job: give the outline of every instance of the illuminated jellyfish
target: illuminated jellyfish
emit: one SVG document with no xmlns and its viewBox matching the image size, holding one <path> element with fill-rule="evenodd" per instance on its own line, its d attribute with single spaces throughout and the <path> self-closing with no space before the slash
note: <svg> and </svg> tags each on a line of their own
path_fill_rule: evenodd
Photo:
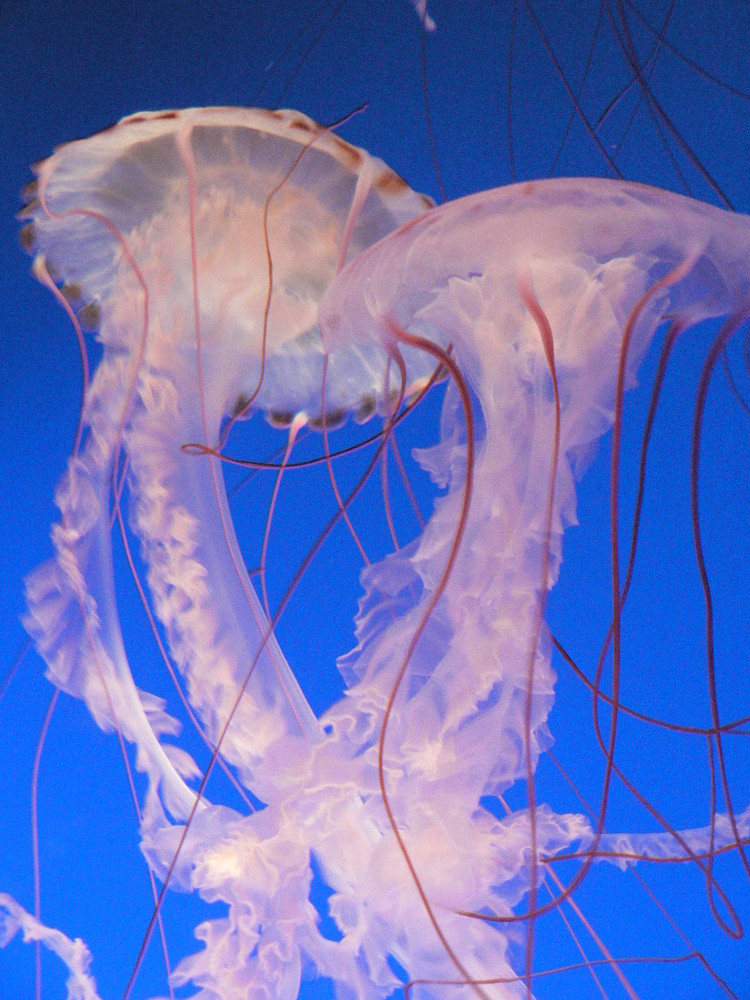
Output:
<svg viewBox="0 0 750 1000">
<path fill-rule="evenodd" d="M 574 481 L 613 422 L 615 499 L 623 397 L 658 326 L 667 321 L 669 345 L 702 319 L 726 315 L 711 363 L 750 309 L 749 220 L 647 187 L 602 181 L 545 181 L 491 191 L 434 209 L 381 164 L 295 113 L 211 110 L 134 116 L 99 136 L 63 147 L 41 166 L 37 198 L 30 205 L 38 276 L 65 279 L 67 296 L 97 302 L 104 353 L 83 405 L 84 436 L 58 492 L 57 557 L 28 578 L 29 626 L 54 684 L 83 700 L 98 724 L 134 744 L 147 784 L 138 801 L 143 852 L 159 884 L 193 891 L 222 907 L 196 930 L 203 947 L 172 971 L 173 986 L 195 985 L 200 997 L 296 997 L 303 971 L 330 978 L 342 997 L 385 998 L 409 982 L 412 997 L 523 997 L 537 990 L 534 941 L 587 877 L 594 859 L 688 861 L 705 875 L 714 907 L 732 934 L 739 930 L 728 896 L 712 877 L 712 858 L 748 837 L 749 819 L 728 794 L 724 810 L 712 807 L 700 829 L 680 830 L 660 818 L 661 832 L 613 834 L 605 803 L 617 763 L 615 722 L 606 707 L 618 703 L 618 681 L 607 695 L 598 674 L 592 684 L 607 765 L 598 818 L 559 808 L 537 793 L 536 768 L 551 742 L 548 726 L 554 683 L 544 612 L 546 591 L 559 577 L 563 528 L 575 518 Z M 348 414 L 385 417 L 372 466 L 390 445 L 406 399 L 418 409 L 423 391 L 447 375 L 439 442 L 419 452 L 419 461 L 443 492 L 421 536 L 365 569 L 355 649 L 340 661 L 347 694 L 317 719 L 274 636 L 277 613 L 258 597 L 234 535 L 218 455 L 234 420 L 257 408 L 291 429 L 280 472 L 305 422 L 320 426 L 323 463 L 335 483 L 332 430 Z M 216 800 L 191 756 L 174 741 L 178 728 L 161 701 L 136 686 L 119 616 L 109 536 L 125 503 L 141 548 L 153 607 L 215 761 L 227 768 L 242 805 Z M 96 997 L 83 946 L 37 920 L 3 895 L 6 938 L 17 928 L 60 954 L 70 970 L 69 996 Z M 583 953 L 578 965 L 594 977 L 601 961 L 629 993 L 626 962 L 602 946 L 597 961 Z M 620 670 L 624 582 L 613 569 L 613 672 Z M 576 873 L 560 880 L 553 860 L 577 855 Z M 336 521 L 346 523 L 352 499 L 337 491 Z M 328 886 L 325 906 L 310 900 L 316 876 Z"/>
<path fill-rule="evenodd" d="M 183 822 L 197 808 L 194 823 L 204 824 L 212 811 L 185 782 L 196 770 L 186 753 L 160 739 L 176 727 L 156 698 L 135 688 L 119 622 L 110 533 L 127 477 L 132 525 L 143 548 L 153 605 L 209 739 L 262 799 L 271 803 L 283 787 L 267 769 L 270 747 L 286 736 L 304 748 L 320 737 L 320 728 L 272 635 L 234 538 L 218 462 L 181 451 L 186 442 L 216 443 L 225 416 L 239 417 L 252 403 L 279 424 L 304 411 L 312 422 L 321 418 L 324 355 L 316 325 L 318 299 L 343 261 L 431 204 L 378 161 L 295 113 L 207 108 L 189 112 L 136 115 L 88 141 L 63 146 L 41 166 L 27 214 L 33 220 L 27 234 L 37 247 L 36 272 L 49 285 L 49 271 L 65 277 L 67 297 L 89 303 L 79 313 L 99 314 L 103 357 L 86 395 L 82 420 L 86 438 L 71 459 L 57 497 L 62 519 L 53 532 L 57 557 L 28 578 L 28 624 L 48 665 L 49 677 L 60 689 L 84 700 L 96 722 L 137 746 L 137 767 L 150 778 L 140 822 L 151 852 L 165 832 L 164 809 Z M 357 347 L 327 364 L 325 403 L 330 413 L 362 409 L 367 416 L 382 385 L 382 372 Z M 294 962 L 283 973 L 294 981 Z"/>
<path fill-rule="evenodd" d="M 328 716 L 355 758 L 377 751 L 379 787 L 388 819 L 433 927 L 455 967 L 453 976 L 409 970 L 414 980 L 436 990 L 472 981 L 479 996 L 529 996 L 511 976 L 476 968 L 475 956 L 456 923 L 456 914 L 502 928 L 526 921 L 525 984 L 533 991 L 534 924 L 559 906 L 584 879 L 592 859 L 694 861 L 708 878 L 710 907 L 734 937 L 743 933 L 726 896 L 712 884 L 713 851 L 738 850 L 745 868 L 750 809 L 736 814 L 725 768 L 712 656 L 711 600 L 700 532 L 698 482 L 701 424 L 709 382 L 722 350 L 750 314 L 749 219 L 644 186 L 599 179 L 530 182 L 483 193 L 435 208 L 362 254 L 340 274 L 323 299 L 320 321 L 330 351 L 356 339 L 378 344 L 408 385 L 408 352 L 417 348 L 444 365 L 453 380 L 444 402 L 440 443 L 421 455 L 425 467 L 447 491 L 419 542 L 366 572 L 356 651 L 343 661 L 350 684 L 345 707 L 334 706 Z M 617 723 L 621 677 L 621 625 L 632 567 L 620 548 L 618 507 L 623 398 L 658 327 L 668 324 L 663 364 L 677 341 L 702 320 L 725 316 L 700 379 L 693 428 L 693 512 L 697 559 L 706 588 L 709 695 L 719 766 L 713 776 L 726 798 L 727 814 L 713 816 L 703 830 L 679 831 L 645 800 L 615 761 Z M 547 725 L 556 678 L 550 667 L 551 642 L 543 620 L 547 589 L 559 579 L 563 529 L 575 521 L 575 480 L 586 470 L 599 437 L 615 423 L 611 470 L 613 619 L 601 655 L 613 644 L 609 726 L 600 720 L 601 659 L 592 685 L 595 725 L 606 767 L 596 829 L 587 829 L 582 817 L 556 814 L 537 798 L 535 769 L 551 738 Z M 663 832 L 643 835 L 604 834 L 610 785 L 615 775 L 643 802 Z M 547 863 L 575 842 L 584 864 L 566 887 Z M 526 808 L 508 809 L 503 797 L 519 782 L 526 783 Z M 602 960 L 613 967 L 629 995 L 635 995 L 617 961 L 604 948 Z M 496 796 L 506 814 L 496 825 L 483 810 Z M 714 974 L 717 989 L 736 995 Z"/>
</svg>

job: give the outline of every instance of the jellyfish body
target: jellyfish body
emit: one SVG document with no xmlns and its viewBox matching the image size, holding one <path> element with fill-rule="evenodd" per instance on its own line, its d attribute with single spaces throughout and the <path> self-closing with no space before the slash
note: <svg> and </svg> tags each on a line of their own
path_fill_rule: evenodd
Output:
<svg viewBox="0 0 750 1000">
<path fill-rule="evenodd" d="M 381 164 L 296 114 L 210 109 L 133 116 L 104 134 L 60 148 L 39 170 L 38 200 L 30 204 L 36 250 L 100 310 L 104 355 L 83 405 L 87 437 L 60 485 L 55 559 L 29 577 L 27 622 L 57 686 L 84 700 L 97 722 L 133 742 L 149 782 L 141 819 L 143 850 L 157 877 L 227 905 L 227 914 L 197 929 L 205 947 L 175 970 L 174 984 L 194 983 L 207 998 L 246 996 L 294 1000 L 305 963 L 336 981 L 341 997 L 385 998 L 410 978 L 417 997 L 528 996 L 515 948 L 520 932 L 478 917 L 510 918 L 534 895 L 541 858 L 608 839 L 586 819 L 533 802 L 533 772 L 550 739 L 546 726 L 554 685 L 543 618 L 544 595 L 559 573 L 563 527 L 575 518 L 575 485 L 655 331 L 667 315 L 684 327 L 712 315 L 743 319 L 750 295 L 750 220 L 641 186 L 599 181 L 542 182 L 492 191 L 434 209 Z M 421 454 L 421 464 L 446 491 L 420 539 L 366 570 L 355 649 L 339 663 L 349 690 L 318 722 L 282 652 L 241 559 L 214 448 L 224 422 L 251 407 L 279 417 L 329 418 L 382 405 L 428 379 L 440 359 L 460 376 L 446 394 L 439 444 Z M 166 737 L 175 723 L 133 680 L 119 622 L 109 537 L 127 474 L 132 528 L 142 544 L 152 602 L 207 738 L 262 806 L 250 815 L 211 801 L 188 782 L 199 775 L 193 761 Z M 659 857 L 715 849 L 747 834 L 747 815 L 682 837 L 619 838 L 620 849 Z M 56 938 L 4 901 L 9 920 L 67 956 L 73 988 L 90 997 L 92 984 Z M 337 940 L 323 936 L 309 896 L 313 861 L 328 884 Z M 499 820 L 482 802 L 523 782 L 530 786 L 528 803 Z"/>
<path fill-rule="evenodd" d="M 602 180 L 559 180 L 517 185 L 480 194 L 435 208 L 361 255 L 339 274 L 321 304 L 320 321 L 330 351 L 354 337 L 372 339 L 392 358 L 407 344 L 437 345 L 450 354 L 478 404 L 468 515 L 464 517 L 469 449 L 465 400 L 449 390 L 445 400 L 439 444 L 421 456 L 425 467 L 447 491 L 418 542 L 365 573 L 357 649 L 342 662 L 349 685 L 347 703 L 333 707 L 327 717 L 353 757 L 376 759 L 391 822 L 412 870 L 455 952 L 453 971 L 407 967 L 415 979 L 451 979 L 450 997 L 468 974 L 488 997 L 526 995 L 518 982 L 499 983 L 498 956 L 486 961 L 493 943 L 463 936 L 458 912 L 508 915 L 533 883 L 532 861 L 593 840 L 583 816 L 559 815 L 535 803 L 529 786 L 529 806 L 494 821 L 481 807 L 482 796 L 502 796 L 519 781 L 531 786 L 538 757 L 551 743 L 546 721 L 554 698 L 549 642 L 542 620 L 545 592 L 559 577 L 563 528 L 575 520 L 575 485 L 602 434 L 610 428 L 654 333 L 668 318 L 676 333 L 708 317 L 726 316 L 729 331 L 746 319 L 750 305 L 750 220 L 645 186 Z M 728 802 L 729 817 L 708 818 L 705 829 L 681 834 L 596 836 L 600 849 L 665 860 L 747 837 L 750 811 L 735 818 Z M 457 973 L 455 956 L 467 957 Z"/>
<path fill-rule="evenodd" d="M 287 736 L 301 757 L 320 735 L 318 724 L 276 642 L 238 551 L 217 460 L 183 452 L 186 442 L 215 445 L 223 418 L 235 417 L 250 400 L 278 420 L 305 410 L 311 419 L 321 415 L 323 351 L 315 325 L 319 296 L 345 259 L 430 205 L 380 162 L 295 113 L 225 108 L 137 115 L 88 140 L 63 146 L 41 166 L 25 216 L 31 218 L 29 237 L 43 263 L 99 313 L 104 355 L 84 401 L 85 444 L 72 458 L 56 496 L 62 519 L 53 531 L 57 557 L 34 572 L 27 581 L 27 625 L 48 665 L 50 679 L 65 692 L 83 699 L 99 725 L 115 729 L 138 747 L 137 766 L 148 774 L 151 788 L 141 823 L 155 836 L 165 823 L 158 797 L 174 817 L 184 821 L 193 809 L 206 810 L 184 780 L 196 774 L 191 758 L 159 738 L 176 730 L 159 701 L 136 688 L 122 640 L 111 551 L 111 530 L 127 467 L 131 523 L 143 547 L 154 609 L 210 739 L 264 800 L 273 801 L 281 790 L 271 767 L 268 782 L 262 776 L 269 747 Z M 382 375 L 356 347 L 348 360 L 342 354 L 328 366 L 325 403 L 331 411 L 353 410 L 381 387 Z"/>
<path fill-rule="evenodd" d="M 213 739 L 228 711 L 219 690 L 240 690 L 247 664 L 259 656 L 250 684 L 255 702 L 279 709 L 240 724 L 249 742 L 236 756 L 242 767 L 262 757 L 266 741 L 284 731 L 310 736 L 317 728 L 298 685 L 271 637 L 263 648 L 264 617 L 242 564 L 215 468 L 209 460 L 194 462 L 179 449 L 188 441 L 215 444 L 222 418 L 236 413 L 257 389 L 256 405 L 282 413 L 319 414 L 323 354 L 315 330 L 317 301 L 348 245 L 352 254 L 426 205 L 381 164 L 295 114 L 205 108 L 193 112 L 136 115 L 88 141 L 66 145 L 41 166 L 32 226 L 40 253 L 99 308 L 105 354 L 84 406 L 89 442 L 73 460 L 57 497 L 63 519 L 55 534 L 60 559 L 44 567 L 28 581 L 29 625 L 62 689 L 85 698 L 98 723 L 117 723 L 144 753 L 143 765 L 161 781 L 169 808 L 183 818 L 193 801 L 152 736 L 157 719 L 146 720 L 130 678 L 119 630 L 109 548 L 110 499 L 118 456 L 126 454 L 137 497 L 131 516 L 146 550 L 155 608 Z M 330 408 L 353 407 L 359 400 L 346 397 L 351 367 L 367 368 L 363 358 L 340 372 L 332 365 L 327 396 Z M 287 349 L 296 340 L 307 347 L 308 374 Z M 214 523 L 222 540 L 216 548 L 198 525 Z M 257 644 L 247 638 L 247 616 L 257 630 Z M 273 296 L 269 295 L 268 255 L 273 262 Z M 115 687 L 107 695 L 101 685 L 104 674 Z M 114 721 L 110 702 L 124 706 Z M 207 690 L 198 675 L 213 678 Z"/>
</svg>

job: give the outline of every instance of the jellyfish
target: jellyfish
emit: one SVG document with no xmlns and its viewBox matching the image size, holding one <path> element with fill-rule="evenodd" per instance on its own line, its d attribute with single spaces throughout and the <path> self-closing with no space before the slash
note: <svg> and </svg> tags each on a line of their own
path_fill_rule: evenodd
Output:
<svg viewBox="0 0 750 1000">
<path fill-rule="evenodd" d="M 693 477 L 697 483 L 702 416 L 711 373 L 725 344 L 748 319 L 747 219 L 666 192 L 623 182 L 586 179 L 531 182 L 481 193 L 434 208 L 361 254 L 341 272 L 324 296 L 319 317 L 329 351 L 355 337 L 378 343 L 408 384 L 408 354 L 416 348 L 445 365 L 452 381 L 443 404 L 440 441 L 420 459 L 446 491 L 418 542 L 365 573 L 356 650 L 341 664 L 350 671 L 349 699 L 338 731 L 356 756 L 377 750 L 379 788 L 389 823 L 435 930 L 455 968 L 452 976 L 412 973 L 413 981 L 431 988 L 471 984 L 481 996 L 532 996 L 534 922 L 556 908 L 582 880 L 590 859 L 566 886 L 537 871 L 539 855 L 549 861 L 576 841 L 591 858 L 674 861 L 706 859 L 718 842 L 744 856 L 750 809 L 735 812 L 723 763 L 721 767 L 728 811 L 700 830 L 679 831 L 648 805 L 661 834 L 604 834 L 610 767 L 633 795 L 644 798 L 614 761 L 620 684 L 621 622 L 633 564 L 620 576 L 618 505 L 623 398 L 658 327 L 668 323 L 664 364 L 675 342 L 707 318 L 726 317 L 702 373 L 693 426 Z M 611 466 L 612 619 L 602 654 L 612 642 L 612 688 L 608 736 L 594 704 L 595 727 L 607 768 L 595 830 L 580 816 L 560 815 L 537 801 L 535 770 L 550 741 L 548 722 L 556 678 L 550 668 L 551 639 L 543 620 L 546 594 L 561 574 L 562 533 L 575 519 L 575 483 L 587 468 L 600 437 L 614 424 Z M 489 866 L 496 874 L 509 855 L 525 857 L 526 977 L 487 972 L 459 956 L 474 954 L 454 922 L 456 914 L 507 928 L 519 900 L 516 867 L 506 870 L 506 886 L 471 903 L 464 843 L 489 847 L 497 835 L 505 843 Z M 712 641 L 711 603 L 700 536 L 698 492 L 694 485 L 693 510 L 697 557 L 706 587 L 708 642 Z M 709 688 L 716 752 L 722 758 L 722 733 L 709 649 Z M 503 797 L 519 780 L 526 785 L 525 807 L 511 810 Z M 400 603 L 399 613 L 373 624 L 371 608 Z M 506 812 L 496 827 L 482 810 L 496 797 Z M 351 727 L 351 701 L 360 701 L 369 726 Z M 629 994 L 632 990 L 611 955 L 605 955 Z M 592 689 L 595 704 L 600 695 L 601 657 Z M 435 881 L 435 845 L 441 844 L 439 886 Z M 521 819 L 526 849 L 510 830 Z M 468 815 L 478 824 L 471 836 L 463 825 Z M 540 878 L 550 898 L 541 903 Z M 715 985 L 734 994 L 716 975 Z"/>
<path fill-rule="evenodd" d="M 324 354 L 316 328 L 317 300 L 344 260 L 431 204 L 378 161 L 296 113 L 219 109 L 134 115 L 87 142 L 65 145 L 40 167 L 38 184 L 30 191 L 28 238 L 38 245 L 37 274 L 49 284 L 51 272 L 65 275 L 64 295 L 79 301 L 79 315 L 99 314 L 104 355 L 88 390 L 82 416 L 86 440 L 76 448 L 56 498 L 62 517 L 53 534 L 58 556 L 27 579 L 28 625 L 56 686 L 84 701 L 96 722 L 137 746 L 136 766 L 150 778 L 140 822 L 159 839 L 162 809 L 183 822 L 207 807 L 185 781 L 196 772 L 188 754 L 160 739 L 176 727 L 157 699 L 135 687 L 119 621 L 109 533 L 126 472 L 130 484 L 132 525 L 142 545 L 153 604 L 209 742 L 243 772 L 246 784 L 283 737 L 314 744 L 320 727 L 274 639 L 237 547 L 216 459 L 196 460 L 180 449 L 188 442 L 215 444 L 225 415 L 236 419 L 252 407 L 265 410 L 273 422 L 329 420 L 338 412 L 369 408 L 382 379 L 364 351 L 326 365 L 325 395 L 321 396 Z M 270 802 L 281 786 L 257 772 L 253 793 Z M 302 349 L 308 370 L 305 376 L 293 355 Z M 294 962 L 283 974 L 294 983 Z"/>
</svg>

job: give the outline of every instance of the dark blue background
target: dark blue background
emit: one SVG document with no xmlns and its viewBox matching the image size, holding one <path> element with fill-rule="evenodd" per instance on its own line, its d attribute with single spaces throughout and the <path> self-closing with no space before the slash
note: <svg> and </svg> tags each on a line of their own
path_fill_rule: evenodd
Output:
<svg viewBox="0 0 750 1000">
<path fill-rule="evenodd" d="M 0 5 L 0 303 L 0 498 L 3 547 L 0 565 L 0 678 L 21 645 L 22 576 L 49 555 L 54 489 L 71 448 L 80 400 L 80 365 L 73 333 L 56 303 L 29 275 L 30 262 L 17 245 L 18 192 L 31 177 L 28 165 L 64 141 L 88 135 L 137 110 L 215 104 L 294 107 L 327 124 L 367 103 L 367 108 L 340 130 L 342 136 L 382 157 L 415 188 L 442 198 L 426 129 L 420 25 L 407 0 L 345 2 L 67 3 L 1 0 Z M 562 72 L 593 123 L 631 78 L 605 9 L 584 0 L 532 4 L 560 64 L 556 69 L 524 4 L 517 13 L 511 96 L 508 100 L 509 39 L 514 7 L 508 2 L 431 4 L 438 29 L 425 46 L 436 159 L 448 198 L 512 181 L 508 113 L 510 107 L 515 177 L 612 173 L 572 110 Z M 150 912 L 148 889 L 117 743 L 99 732 L 78 705 L 62 698 L 51 727 L 39 777 L 44 920 L 89 943 L 101 997 L 120 996 Z M 690 400 L 709 336 L 703 333 L 681 347 L 655 446 L 639 572 L 627 614 L 625 701 L 676 721 L 707 725 L 702 603 L 687 525 Z M 680 132 L 738 210 L 749 210 L 750 105 L 700 74 L 697 67 L 736 87 L 750 89 L 750 16 L 744 3 L 677 1 L 665 37 L 695 63 L 695 68 L 663 50 L 651 75 L 652 89 Z M 711 580 L 715 588 L 720 705 L 724 719 L 748 712 L 749 418 L 718 373 L 710 400 L 702 489 Z M 311 572 L 280 627 L 280 640 L 316 710 L 325 707 L 341 691 L 334 658 L 350 647 L 358 568 L 354 548 L 342 531 Z M 31 910 L 30 777 L 35 745 L 51 690 L 33 653 L 23 661 L 0 704 L 0 885 Z M 562 582 L 549 601 L 552 626 L 589 673 L 608 619 L 607 445 L 580 492 L 580 527 L 568 533 Z M 709 813 L 705 744 L 624 729 L 620 760 L 679 826 L 703 826 Z M 677 955 L 687 951 L 632 876 L 600 867 L 576 898 L 615 955 Z M 663 143 L 648 104 L 630 88 L 598 131 L 624 176 L 719 200 L 671 137 Z M 640 866 L 679 921 L 740 997 L 750 998 L 750 947 L 728 941 L 713 924 L 699 872 Z M 564 764 L 594 802 L 602 768 L 592 744 L 589 701 L 561 664 L 558 698 L 550 723 Z M 722 994 L 696 961 L 676 965 L 627 967 L 640 996 L 713 997 Z M 277 519 L 272 598 L 277 600 L 302 558 L 312 527 L 292 501 Z M 33 950 L 16 941 L 0 954 L 0 999 L 23 1000 L 33 992 Z M 537 926 L 539 969 L 581 960 L 556 915 Z M 175 959 L 191 950 L 191 928 L 206 910 L 176 894 L 164 911 Z M 539 997 L 594 996 L 596 988 L 586 972 L 538 980 Z M 126 639 L 146 670 L 160 668 L 125 588 Z M 739 736 L 728 739 L 737 807 L 750 802 L 747 743 Z M 618 792 L 608 829 L 651 830 L 652 820 Z M 561 811 L 581 808 L 551 768 L 540 770 L 540 796 Z M 724 859 L 717 868 L 748 924 L 750 896 L 738 862 Z M 252 547 L 264 501 L 237 494 L 238 531 Z M 135 998 L 165 993 L 158 948 L 153 946 Z M 55 959 L 44 955 L 45 997 L 62 997 L 64 975 Z M 376 553 L 385 543 L 382 522 L 359 509 L 360 523 Z M 634 446 L 647 392 L 631 400 L 628 444 Z M 654 0 L 640 5 L 655 25 L 663 24 L 670 5 Z M 629 14 L 640 58 L 644 62 L 653 44 Z M 404 538 L 417 529 L 402 499 L 396 516 Z M 750 388 L 736 349 L 730 359 L 747 402 Z M 428 432 L 416 427 L 401 440 L 404 454 Z M 311 983 L 305 996 L 329 996 L 329 984 Z M 600 16 L 600 35 L 582 85 L 589 49 Z M 624 995 L 611 974 L 602 972 L 610 996 Z M 256 455 L 272 444 L 260 428 Z"/>
</svg>

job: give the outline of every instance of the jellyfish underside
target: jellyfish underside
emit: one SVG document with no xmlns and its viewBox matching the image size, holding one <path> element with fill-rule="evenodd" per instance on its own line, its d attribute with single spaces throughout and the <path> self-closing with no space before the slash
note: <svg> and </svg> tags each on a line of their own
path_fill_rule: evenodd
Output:
<svg viewBox="0 0 750 1000">
<path fill-rule="evenodd" d="M 638 836 L 610 835 L 579 814 L 559 814 L 533 798 L 533 773 L 550 740 L 547 724 L 555 687 L 543 600 L 560 573 L 562 532 L 575 519 L 575 483 L 616 413 L 656 330 L 667 320 L 681 330 L 711 316 L 738 325 L 750 306 L 750 220 L 676 196 L 620 181 L 543 181 L 490 191 L 432 209 L 381 164 L 294 114 L 207 110 L 132 117 L 103 135 L 64 147 L 40 167 L 39 200 L 30 206 L 36 250 L 99 307 L 105 353 L 83 405 L 87 436 L 57 492 L 56 558 L 28 578 L 28 625 L 54 684 L 85 701 L 99 726 L 117 729 L 138 748 L 137 765 L 149 778 L 140 821 L 144 854 L 158 879 L 227 905 L 227 915 L 197 928 L 204 947 L 173 972 L 174 985 L 194 984 L 208 997 L 296 997 L 304 966 L 336 981 L 341 997 L 386 998 L 409 977 L 414 997 L 528 996 L 532 947 L 519 947 L 521 920 L 537 908 L 541 859 L 592 848 L 660 859 L 717 850 L 749 835 L 750 814 L 730 811 L 702 830 Z M 394 401 L 425 386 L 440 365 L 449 373 L 438 443 L 420 453 L 420 463 L 444 491 L 420 538 L 364 570 L 356 647 L 339 661 L 347 694 L 317 720 L 275 637 L 238 552 L 216 453 L 222 423 L 249 408 L 326 423 L 328 414 L 381 412 L 389 428 Z M 110 545 L 111 516 L 126 458 L 131 526 L 143 545 L 151 600 L 206 736 L 262 807 L 247 815 L 195 792 L 199 768 L 172 742 L 174 720 L 132 680 L 120 631 Z M 96 996 L 87 972 L 51 932 L 5 898 L 6 921 L 58 950 L 82 996 Z M 340 939 L 324 938 L 309 898 L 313 860 L 332 892 L 327 902 Z M 529 785 L 529 803 L 499 819 L 481 804 L 520 783 Z"/>
</svg>

